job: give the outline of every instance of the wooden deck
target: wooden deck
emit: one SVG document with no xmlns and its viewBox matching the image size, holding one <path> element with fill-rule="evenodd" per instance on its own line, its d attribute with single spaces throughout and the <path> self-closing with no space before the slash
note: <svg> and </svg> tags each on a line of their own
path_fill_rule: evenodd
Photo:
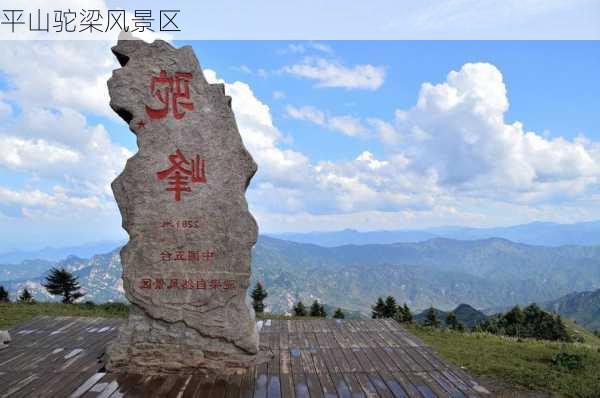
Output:
<svg viewBox="0 0 600 398">
<path fill-rule="evenodd" d="M 0 351 L 0 397 L 173 397 L 232 398 L 237 397 L 260 398 L 293 397 L 297 398 L 372 397 L 396 398 L 401 397 L 475 397 L 490 396 L 489 392 L 466 373 L 444 360 L 395 322 L 386 320 L 359 320 L 353 321 L 315 320 L 272 321 L 258 322 L 261 329 L 261 346 L 270 348 L 275 355 L 270 362 L 249 370 L 246 374 L 232 377 L 226 380 L 216 380 L 195 376 L 154 376 L 106 374 L 103 370 L 101 357 L 107 343 L 115 337 L 121 320 L 101 318 L 39 317 L 10 331 L 13 340 L 9 348 Z"/>
</svg>

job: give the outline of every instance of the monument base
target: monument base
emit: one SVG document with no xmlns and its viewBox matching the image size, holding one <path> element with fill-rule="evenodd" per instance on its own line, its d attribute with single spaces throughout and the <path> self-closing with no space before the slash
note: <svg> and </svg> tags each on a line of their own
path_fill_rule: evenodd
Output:
<svg viewBox="0 0 600 398">
<path fill-rule="evenodd" d="M 201 335 L 197 330 L 189 327 L 182 322 L 171 323 L 151 318 L 134 305 L 131 309 L 128 321 L 120 328 L 118 337 L 108 345 L 106 355 L 106 370 L 117 373 L 150 374 L 199 374 L 211 376 L 226 376 L 242 372 L 247 368 L 268 361 L 273 354 L 267 350 L 260 350 L 256 352 L 249 352 L 224 339 Z"/>
</svg>

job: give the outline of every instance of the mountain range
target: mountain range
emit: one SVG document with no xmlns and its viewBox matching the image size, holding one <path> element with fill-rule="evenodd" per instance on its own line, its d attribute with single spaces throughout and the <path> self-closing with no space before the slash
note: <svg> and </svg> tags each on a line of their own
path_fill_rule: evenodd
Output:
<svg viewBox="0 0 600 398">
<path fill-rule="evenodd" d="M 590 291 L 600 289 L 600 247 L 571 246 L 551 247 L 532 246 L 497 238 L 472 241 L 466 241 L 438 238 L 416 243 L 348 245 L 331 248 L 282 240 L 261 236 L 254 249 L 252 284 L 260 279 L 268 290 L 267 307 L 274 312 L 287 312 L 299 298 L 309 305 L 315 298 L 329 305 L 368 314 L 377 297 L 391 295 L 400 303 L 406 302 L 415 312 L 433 306 L 442 310 L 450 310 L 462 303 L 467 303 L 480 310 L 493 307 L 509 307 L 516 304 L 541 303 L 558 299 L 562 296 L 577 291 Z M 72 256 L 58 262 L 49 262 L 45 260 L 29 261 L 14 265 L 0 265 L 0 282 L 14 295 L 26 285 L 38 299 L 51 299 L 40 285 L 49 266 L 54 265 L 65 268 L 76 274 L 87 293 L 86 299 L 98 302 L 124 300 L 118 249 L 88 259 Z"/>
<path fill-rule="evenodd" d="M 503 238 L 514 242 L 532 245 L 552 246 L 571 245 L 600 245 L 600 221 L 591 221 L 569 224 L 561 224 L 549 222 L 535 222 L 513 226 L 488 228 L 452 227 L 443 227 L 413 230 L 369 231 L 362 232 L 350 229 L 340 231 L 324 232 L 294 233 L 269 234 L 270 237 L 303 243 L 310 243 L 328 247 L 332 247 L 351 244 L 379 244 L 405 242 L 420 242 L 435 238 L 444 238 L 460 240 L 478 240 L 492 238 Z"/>
<path fill-rule="evenodd" d="M 454 313 L 458 321 L 468 328 L 473 328 L 488 318 L 485 314 L 466 304 L 461 304 L 451 311 L 443 311 L 434 308 L 434 310 L 436 317 L 442 325 L 446 326 L 446 318 L 450 312 Z M 428 310 L 425 310 L 414 316 L 414 321 L 421 324 L 426 320 Z"/>
</svg>

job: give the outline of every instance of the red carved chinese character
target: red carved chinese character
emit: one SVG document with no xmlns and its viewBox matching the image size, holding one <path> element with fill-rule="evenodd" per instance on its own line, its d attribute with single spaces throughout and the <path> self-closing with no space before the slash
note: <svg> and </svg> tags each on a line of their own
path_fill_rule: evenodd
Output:
<svg viewBox="0 0 600 398">
<path fill-rule="evenodd" d="M 185 255 L 185 251 L 177 250 L 179 251 L 176 251 L 175 259 L 173 260 L 178 261 L 184 261 L 186 260 Z"/>
<path fill-rule="evenodd" d="M 160 255 L 161 255 L 161 260 L 164 261 L 170 261 L 171 259 L 172 254 L 171 253 L 167 251 L 162 251 Z"/>
<path fill-rule="evenodd" d="M 209 285 L 210 288 L 213 289 L 219 289 L 221 286 L 221 281 L 219 280 L 210 280 Z"/>
<path fill-rule="evenodd" d="M 189 111 L 194 110 L 194 105 L 190 100 L 189 82 L 192 80 L 192 74 L 185 72 L 176 72 L 174 76 L 168 76 L 165 70 L 161 70 L 159 76 L 153 76 L 150 85 L 150 89 L 152 96 L 162 104 L 162 108 L 156 109 L 152 108 L 146 105 L 146 112 L 151 119 L 161 119 L 168 116 L 170 104 L 172 107 L 173 117 L 180 120 L 185 115 L 185 111 L 179 111 L 179 106 Z"/>
<path fill-rule="evenodd" d="M 171 279 L 168 288 L 171 289 L 177 289 L 178 287 L 178 280 L 176 279 Z"/>
<path fill-rule="evenodd" d="M 209 250 L 207 251 L 202 252 L 202 256 L 203 260 L 208 261 L 212 260 L 214 258 L 215 254 L 215 253 Z"/>
<path fill-rule="evenodd" d="M 205 183 L 207 182 L 205 174 L 205 162 L 197 154 L 193 160 L 188 161 L 183 154 L 178 148 L 175 153 L 168 156 L 171 166 L 167 169 L 163 170 L 156 173 L 158 179 L 163 180 L 168 177 L 169 185 L 166 191 L 175 192 L 175 201 L 181 201 L 181 192 L 191 192 L 191 188 L 187 185 L 189 184 L 188 177 L 191 177 L 191 183 Z"/>
<path fill-rule="evenodd" d="M 162 226 L 160 227 L 165 228 L 169 228 L 173 227 L 173 225 L 171 221 L 163 221 Z"/>
<path fill-rule="evenodd" d="M 235 280 L 224 280 L 223 285 L 223 289 L 225 289 L 226 290 L 235 288 Z"/>
<path fill-rule="evenodd" d="M 196 289 L 206 289 L 206 281 L 203 279 L 201 279 L 196 281 Z"/>
<path fill-rule="evenodd" d="M 165 283 L 164 279 L 158 278 L 154 280 L 154 289 L 163 289 L 165 285 Z"/>
<path fill-rule="evenodd" d="M 200 260 L 200 252 L 198 251 L 188 251 L 188 261 L 193 262 L 199 262 Z"/>
<path fill-rule="evenodd" d="M 151 287 L 151 279 L 142 279 L 141 281 L 140 288 L 143 289 L 150 289 Z"/>
<path fill-rule="evenodd" d="M 186 289 L 192 289 L 194 288 L 194 284 L 192 280 L 183 280 L 182 283 L 181 288 Z"/>
</svg>

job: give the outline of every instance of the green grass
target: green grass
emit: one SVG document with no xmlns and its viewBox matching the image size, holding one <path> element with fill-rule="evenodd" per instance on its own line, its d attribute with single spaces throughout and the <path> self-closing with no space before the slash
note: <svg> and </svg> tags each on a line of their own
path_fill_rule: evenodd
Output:
<svg viewBox="0 0 600 398">
<path fill-rule="evenodd" d="M 457 365 L 463 367 L 472 374 L 500 381 L 516 389 L 522 389 L 549 393 L 553 396 L 596 398 L 600 397 L 600 339 L 581 328 L 569 323 L 569 329 L 571 333 L 577 332 L 584 337 L 584 343 L 563 343 L 526 339 L 522 340 L 482 333 L 462 333 L 445 330 L 434 330 L 410 324 L 408 329 L 443 356 Z M 583 368 L 575 370 L 567 370 L 553 365 L 552 360 L 555 355 L 562 352 L 579 355 L 582 359 Z"/>
<path fill-rule="evenodd" d="M 32 304 L 10 303 L 0 303 L 0 329 L 8 329 L 21 323 L 26 322 L 39 315 L 63 316 L 79 316 L 102 317 L 127 317 L 128 309 L 127 305 L 116 303 L 109 303 L 97 305 L 81 304 L 72 304 L 68 305 L 60 303 L 38 303 Z"/>
</svg>

